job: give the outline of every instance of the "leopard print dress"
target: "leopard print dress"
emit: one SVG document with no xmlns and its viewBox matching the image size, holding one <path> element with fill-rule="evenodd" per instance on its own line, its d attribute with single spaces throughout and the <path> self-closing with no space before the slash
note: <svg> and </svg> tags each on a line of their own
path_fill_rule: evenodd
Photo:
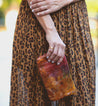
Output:
<svg viewBox="0 0 98 106">
<path fill-rule="evenodd" d="M 91 36 L 90 31 L 86 4 L 84 0 L 80 1 L 64 7 L 58 11 L 55 12 L 50 14 L 54 22 L 56 28 L 61 38 L 66 45 L 65 53 L 69 66 L 72 77 L 73 80 L 77 89 L 77 91 L 75 95 L 68 96 L 61 99 L 53 102 L 48 99 L 47 93 L 41 78 L 38 72 L 38 69 L 36 61 L 37 58 L 47 52 L 49 46 L 45 36 L 45 33 L 43 29 L 37 19 L 34 15 L 29 7 L 27 0 L 22 0 L 19 11 L 16 23 L 15 32 L 14 34 L 13 47 L 12 68 L 11 73 L 11 78 L 10 99 L 10 106 L 95 106 L 95 77 L 96 79 L 95 59 L 94 46 L 93 45 Z"/>
</svg>

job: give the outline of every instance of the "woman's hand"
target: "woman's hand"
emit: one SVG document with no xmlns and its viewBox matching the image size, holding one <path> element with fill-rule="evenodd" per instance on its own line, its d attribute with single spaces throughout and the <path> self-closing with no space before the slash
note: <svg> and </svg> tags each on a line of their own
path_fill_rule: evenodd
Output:
<svg viewBox="0 0 98 106">
<path fill-rule="evenodd" d="M 49 48 L 46 56 L 48 57 L 48 62 L 52 62 L 52 63 L 56 62 L 58 66 L 60 63 L 61 63 L 64 57 L 65 53 L 65 48 L 66 46 L 63 42 L 59 36 L 57 31 L 55 30 L 51 31 L 47 31 L 46 36 L 46 40 L 48 41 L 49 45 Z M 50 47 L 53 47 L 52 50 Z"/>
<path fill-rule="evenodd" d="M 59 10 L 63 7 L 67 5 L 68 5 L 73 2 L 73 0 L 31 0 L 30 5 L 31 10 L 32 8 L 32 12 L 38 13 L 36 14 L 40 16 L 44 15 L 54 12 L 58 11 Z M 75 1 L 79 1 L 77 0 L 76 0 Z"/>
</svg>

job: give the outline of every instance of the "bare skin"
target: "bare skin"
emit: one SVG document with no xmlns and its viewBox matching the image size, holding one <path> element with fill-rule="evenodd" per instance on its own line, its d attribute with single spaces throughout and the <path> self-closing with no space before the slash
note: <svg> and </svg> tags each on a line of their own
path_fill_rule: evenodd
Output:
<svg viewBox="0 0 98 106">
<path fill-rule="evenodd" d="M 76 2 L 81 0 L 32 0 L 30 3 L 30 8 L 33 10 L 31 11 L 37 13 L 37 15 L 42 16 L 43 15 L 47 15 L 47 14 L 55 12 L 59 10 L 63 7 L 69 5 L 71 3 Z"/>
<path fill-rule="evenodd" d="M 53 21 L 50 15 L 49 14 L 45 15 L 46 13 L 45 14 L 43 13 L 41 17 L 40 15 L 42 14 L 38 15 L 37 13 L 39 12 L 34 12 L 33 10 L 33 12 L 37 18 L 39 22 L 43 28 L 46 33 L 46 39 L 49 44 L 49 46 L 48 50 L 46 54 L 48 61 L 53 63 L 56 62 L 58 66 L 62 61 L 63 59 L 65 54 L 65 50 L 66 44 L 64 44 L 64 43 L 60 37 L 56 29 Z M 28 0 L 28 3 L 32 11 L 32 8 L 38 8 L 36 4 L 34 7 L 34 4 L 41 2 L 51 1 L 52 2 L 48 5 L 50 5 L 52 9 L 51 9 L 50 13 L 54 12 L 54 10 L 51 10 L 54 8 L 54 4 L 55 2 L 53 1 L 58 1 L 56 0 Z M 60 3 L 60 7 L 59 6 L 58 4 L 55 8 L 55 11 L 59 10 L 59 9 L 64 6 L 69 4 L 73 2 L 73 0 L 68 0 L 70 1 L 66 0 L 58 0 L 59 1 L 66 1 L 68 2 L 64 2 Z M 50 47 L 53 47 L 53 49 L 50 49 Z M 45 10 L 41 10 L 42 12 Z"/>
</svg>

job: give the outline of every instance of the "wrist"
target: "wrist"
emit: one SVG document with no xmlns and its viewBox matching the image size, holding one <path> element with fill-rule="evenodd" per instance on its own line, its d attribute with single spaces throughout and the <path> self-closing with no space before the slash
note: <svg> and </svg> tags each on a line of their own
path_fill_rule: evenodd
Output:
<svg viewBox="0 0 98 106">
<path fill-rule="evenodd" d="M 46 34 L 53 32 L 57 32 L 55 26 L 51 27 L 48 27 L 45 32 L 46 32 Z"/>
</svg>

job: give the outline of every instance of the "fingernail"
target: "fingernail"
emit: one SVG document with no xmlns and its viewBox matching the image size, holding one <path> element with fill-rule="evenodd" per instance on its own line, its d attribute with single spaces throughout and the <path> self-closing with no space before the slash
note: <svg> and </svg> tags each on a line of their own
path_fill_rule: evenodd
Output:
<svg viewBox="0 0 98 106">
<path fill-rule="evenodd" d="M 54 63 L 54 61 L 51 62 Z"/>
<path fill-rule="evenodd" d="M 31 11 L 34 12 L 34 10 Z"/>
<path fill-rule="evenodd" d="M 47 56 L 47 60 L 49 57 L 50 56 Z"/>
<path fill-rule="evenodd" d="M 50 62 L 50 60 L 47 61 Z"/>
<path fill-rule="evenodd" d="M 32 6 L 29 7 L 32 8 Z"/>
<path fill-rule="evenodd" d="M 32 2 L 29 3 L 32 4 Z"/>
<path fill-rule="evenodd" d="M 36 14 L 39 15 L 39 13 Z"/>
<path fill-rule="evenodd" d="M 60 63 L 57 63 L 58 66 Z"/>
</svg>

